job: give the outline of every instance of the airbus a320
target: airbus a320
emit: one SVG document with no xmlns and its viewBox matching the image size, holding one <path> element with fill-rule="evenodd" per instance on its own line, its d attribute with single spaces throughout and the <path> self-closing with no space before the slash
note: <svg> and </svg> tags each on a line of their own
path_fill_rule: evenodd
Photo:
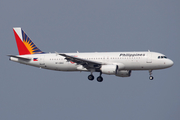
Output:
<svg viewBox="0 0 180 120">
<path fill-rule="evenodd" d="M 98 72 L 100 73 L 97 79 L 98 82 L 102 82 L 103 80 L 102 74 L 113 75 L 117 76 L 118 77 L 130 77 L 133 70 L 145 70 L 149 71 L 149 79 L 153 81 L 152 71 L 155 70 L 168 68 L 172 66 L 173 65 L 173 61 L 169 59 L 163 54 L 157 52 L 145 51 L 147 52 L 142 51 L 136 52 L 94 52 L 78 53 L 80 52 L 72 53 L 57 53 L 59 52 L 51 53 L 47 53 L 40 50 L 27 35 L 20 27 L 13 28 L 13 29 L 17 46 L 19 53 L 19 55 L 7 55 L 9 56 L 9 60 L 23 64 L 24 64 L 45 69 L 60 71 L 83 71 L 90 72 L 90 75 L 88 77 L 89 80 L 94 80 L 94 76 L 93 74 L 94 72 Z"/>
</svg>

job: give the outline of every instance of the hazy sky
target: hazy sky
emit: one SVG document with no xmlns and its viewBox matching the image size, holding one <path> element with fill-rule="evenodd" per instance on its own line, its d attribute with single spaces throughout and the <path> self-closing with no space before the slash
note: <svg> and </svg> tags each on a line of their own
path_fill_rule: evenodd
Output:
<svg viewBox="0 0 180 120">
<path fill-rule="evenodd" d="M 180 0 L 92 0 L 88 1 L 84 0 L 31 0 L 27 1 L 23 0 L 1 0 L 0 5 L 0 47 L 1 51 L 0 58 L 1 62 L 0 77 L 0 120 L 93 120 L 180 120 L 180 80 L 179 78 L 180 58 L 179 54 L 180 50 Z M 90 72 L 60 72 L 41 69 L 9 61 L 6 55 L 11 54 L 16 55 L 18 53 L 12 27 L 21 27 L 41 50 L 47 52 L 77 52 L 96 52 L 133 51 L 145 51 L 149 50 L 162 53 L 174 61 L 174 66 L 168 69 L 153 71 L 154 80 L 150 82 L 148 71 L 132 71 L 132 77 L 124 78 L 113 76 L 103 75 L 104 80 L 101 84 L 95 80 L 90 82 L 87 78 Z M 100 73 L 95 73 L 96 78 Z"/>
</svg>

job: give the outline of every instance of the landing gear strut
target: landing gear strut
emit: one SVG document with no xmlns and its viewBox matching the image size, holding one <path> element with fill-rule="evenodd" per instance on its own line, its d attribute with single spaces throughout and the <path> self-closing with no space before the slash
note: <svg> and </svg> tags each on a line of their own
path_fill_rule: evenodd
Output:
<svg viewBox="0 0 180 120">
<path fill-rule="evenodd" d="M 102 78 L 101 74 L 102 76 L 102 72 L 100 72 L 100 76 L 98 78 L 97 76 L 97 81 L 100 82 L 104 81 L 103 80 L 103 76 Z"/>
<path fill-rule="evenodd" d="M 149 79 L 152 80 L 155 78 L 152 76 L 152 70 L 149 70 L 149 75 L 150 75 Z"/>
</svg>

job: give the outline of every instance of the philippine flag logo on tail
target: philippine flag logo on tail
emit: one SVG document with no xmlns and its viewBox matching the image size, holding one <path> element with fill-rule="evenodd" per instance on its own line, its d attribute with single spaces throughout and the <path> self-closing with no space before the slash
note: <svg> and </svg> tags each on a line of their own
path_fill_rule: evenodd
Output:
<svg viewBox="0 0 180 120">
<path fill-rule="evenodd" d="M 33 58 L 33 61 L 38 61 L 38 58 Z"/>
<path fill-rule="evenodd" d="M 32 54 L 39 53 L 43 53 L 33 42 L 20 27 L 16 27 L 18 28 L 13 28 L 14 33 L 18 49 L 19 53 L 19 55 Z"/>
</svg>

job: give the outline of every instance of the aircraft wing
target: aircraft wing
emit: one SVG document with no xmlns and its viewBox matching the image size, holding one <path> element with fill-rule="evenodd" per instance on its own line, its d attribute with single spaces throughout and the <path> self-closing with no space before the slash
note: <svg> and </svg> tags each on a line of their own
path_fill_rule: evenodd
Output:
<svg viewBox="0 0 180 120">
<path fill-rule="evenodd" d="M 91 61 L 91 60 L 84 59 L 77 57 L 72 56 L 65 54 L 60 54 L 58 55 L 64 56 L 67 61 L 71 61 L 75 63 L 79 64 L 88 69 L 100 68 L 102 64 L 103 66 L 104 63 L 99 62 L 95 61 Z"/>
</svg>

